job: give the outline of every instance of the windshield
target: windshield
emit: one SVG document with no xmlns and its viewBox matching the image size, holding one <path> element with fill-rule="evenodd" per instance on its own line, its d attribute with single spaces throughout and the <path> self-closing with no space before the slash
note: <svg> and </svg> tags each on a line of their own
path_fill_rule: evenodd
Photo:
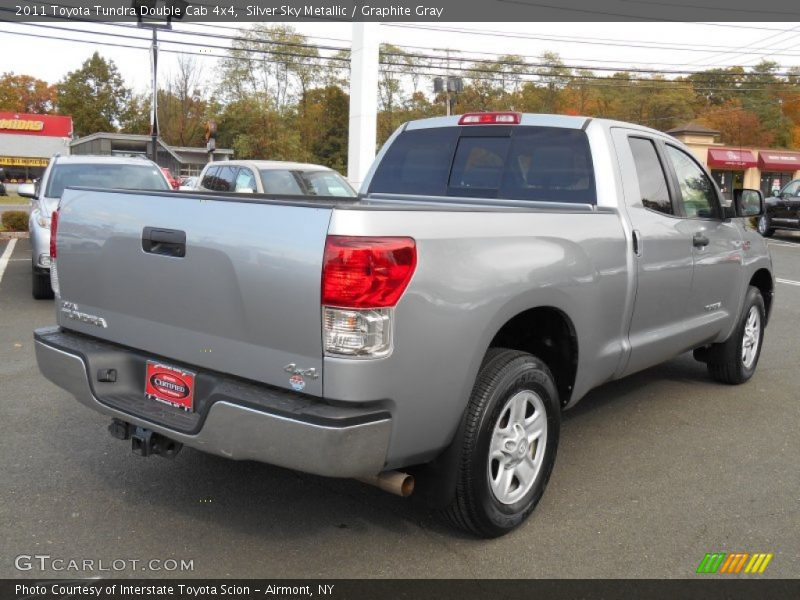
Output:
<svg viewBox="0 0 800 600">
<path fill-rule="evenodd" d="M 60 198 L 66 187 L 92 187 L 141 190 L 170 190 L 170 188 L 157 166 L 151 165 L 84 163 L 86 164 L 56 164 L 53 168 L 45 193 L 45 197 Z"/>
<path fill-rule="evenodd" d="M 348 197 L 355 197 L 357 194 L 344 178 L 334 171 L 319 170 L 315 171 L 268 169 L 262 169 L 260 173 L 264 189 L 264 193 L 280 195 L 306 195 Z"/>
</svg>

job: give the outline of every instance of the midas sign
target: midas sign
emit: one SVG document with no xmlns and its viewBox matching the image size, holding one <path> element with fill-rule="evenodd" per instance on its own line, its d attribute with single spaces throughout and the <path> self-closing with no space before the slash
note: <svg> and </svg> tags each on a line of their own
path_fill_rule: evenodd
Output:
<svg viewBox="0 0 800 600">
<path fill-rule="evenodd" d="M 0 119 L 0 129 L 31 131 L 42 131 L 44 128 L 44 122 L 42 121 L 25 120 L 17 119 Z"/>
</svg>

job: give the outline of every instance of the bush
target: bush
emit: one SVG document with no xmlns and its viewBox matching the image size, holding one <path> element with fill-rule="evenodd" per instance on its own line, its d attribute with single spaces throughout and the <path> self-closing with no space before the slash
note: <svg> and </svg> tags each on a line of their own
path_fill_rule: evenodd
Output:
<svg viewBox="0 0 800 600">
<path fill-rule="evenodd" d="M 23 211 L 7 211 L 2 213 L 2 222 L 3 228 L 7 231 L 18 231 L 20 232 L 28 230 L 28 223 L 29 217 L 27 213 Z"/>
</svg>

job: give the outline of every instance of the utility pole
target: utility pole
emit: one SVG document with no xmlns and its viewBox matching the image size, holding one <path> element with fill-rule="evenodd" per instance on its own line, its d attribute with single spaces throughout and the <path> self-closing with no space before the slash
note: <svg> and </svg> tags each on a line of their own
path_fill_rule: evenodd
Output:
<svg viewBox="0 0 800 600">
<path fill-rule="evenodd" d="M 158 100 L 157 95 L 157 69 L 158 51 L 157 32 L 158 28 L 154 26 L 152 29 L 151 62 L 152 60 L 152 89 L 151 112 L 151 145 L 152 161 L 157 163 L 158 118 L 157 115 Z"/>
</svg>

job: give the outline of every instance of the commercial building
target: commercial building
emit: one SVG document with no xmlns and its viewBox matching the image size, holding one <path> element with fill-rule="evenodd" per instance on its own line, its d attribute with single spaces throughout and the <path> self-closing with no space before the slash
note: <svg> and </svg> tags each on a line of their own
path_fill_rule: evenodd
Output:
<svg viewBox="0 0 800 600">
<path fill-rule="evenodd" d="M 800 178 L 800 152 L 778 149 L 767 149 L 727 146 L 719 142 L 720 132 L 694 123 L 689 123 L 666 132 L 687 145 L 699 160 L 709 168 L 714 178 L 725 196 L 731 199 L 733 190 L 745 188 L 760 189 L 765 196 L 771 195 L 793 179 Z"/>
<path fill-rule="evenodd" d="M 107 155 L 130 156 L 140 155 L 152 157 L 152 136 L 142 135 L 99 132 L 72 141 L 70 145 L 70 152 L 74 155 Z M 174 147 L 168 145 L 159 138 L 157 142 L 157 163 L 162 167 L 167 167 L 175 176 L 185 176 L 198 175 L 210 159 L 206 148 Z M 216 149 L 212 160 L 227 160 L 231 158 L 234 150 L 228 149 Z"/>
<path fill-rule="evenodd" d="M 0 168 L 3 172 L 2 178 L 5 183 L 29 182 L 41 176 L 51 157 L 57 153 L 68 154 L 73 131 L 72 118 L 68 116 L 40 115 L 21 113 L 0 112 Z"/>
</svg>

